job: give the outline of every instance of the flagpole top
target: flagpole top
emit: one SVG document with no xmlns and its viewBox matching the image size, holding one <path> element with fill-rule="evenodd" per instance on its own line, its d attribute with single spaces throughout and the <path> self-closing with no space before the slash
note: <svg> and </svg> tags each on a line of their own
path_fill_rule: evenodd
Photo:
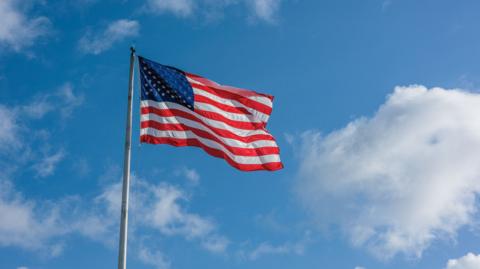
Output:
<svg viewBox="0 0 480 269">
<path fill-rule="evenodd" d="M 134 46 L 131 46 L 130 49 L 130 50 L 133 55 L 136 51 Z"/>
</svg>

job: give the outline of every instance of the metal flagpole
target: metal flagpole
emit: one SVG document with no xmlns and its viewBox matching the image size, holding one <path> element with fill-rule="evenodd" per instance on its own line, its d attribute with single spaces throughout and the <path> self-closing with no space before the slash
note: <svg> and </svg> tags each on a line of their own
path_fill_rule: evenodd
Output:
<svg viewBox="0 0 480 269">
<path fill-rule="evenodd" d="M 127 241 L 128 219 L 129 188 L 130 184 L 130 170 L 131 148 L 132 124 L 132 102 L 134 73 L 135 51 L 133 45 L 130 49 L 131 52 L 130 57 L 129 86 L 128 93 L 128 100 L 127 117 L 126 130 L 125 145 L 124 160 L 123 183 L 122 194 L 121 215 L 119 247 L 118 264 L 118 269 L 126 269 Z"/>
</svg>

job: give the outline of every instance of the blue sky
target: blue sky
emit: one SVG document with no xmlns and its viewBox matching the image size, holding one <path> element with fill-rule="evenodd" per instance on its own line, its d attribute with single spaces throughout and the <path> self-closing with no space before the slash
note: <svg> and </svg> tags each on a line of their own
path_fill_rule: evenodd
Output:
<svg viewBox="0 0 480 269">
<path fill-rule="evenodd" d="M 480 267 L 479 229 L 480 131 L 479 116 L 480 112 L 479 1 L 387 0 L 344 1 L 256 0 L 134 0 L 29 1 L 3 0 L 0 4 L 0 268 L 26 269 L 87 268 L 116 268 L 120 196 L 130 44 L 134 44 L 142 56 L 204 76 L 217 82 L 275 95 L 274 109 L 268 129 L 277 138 L 285 168 L 277 172 L 240 172 L 195 148 L 176 148 L 165 145 L 139 145 L 138 80 L 135 88 L 131 200 L 128 267 L 166 269 L 203 268 L 471 269 Z"/>
</svg>

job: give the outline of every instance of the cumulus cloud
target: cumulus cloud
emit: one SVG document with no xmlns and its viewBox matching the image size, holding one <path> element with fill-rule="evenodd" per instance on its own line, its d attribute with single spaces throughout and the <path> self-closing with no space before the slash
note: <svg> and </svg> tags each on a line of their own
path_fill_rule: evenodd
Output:
<svg viewBox="0 0 480 269">
<path fill-rule="evenodd" d="M 16 177 L 16 170 L 20 168 L 31 167 L 42 177 L 51 175 L 65 154 L 63 150 L 51 150 L 48 141 L 48 131 L 38 130 L 30 127 L 30 121 L 44 117 L 49 111 L 60 111 L 53 105 L 55 101 L 57 106 L 61 106 L 63 101 L 58 99 L 58 93 L 40 96 L 27 105 L 10 106 L 0 105 L 0 216 L 0 246 L 11 246 L 39 252 L 53 256 L 59 255 L 63 249 L 63 244 L 57 239 L 72 231 L 71 227 L 66 224 L 64 210 L 66 205 L 62 199 L 53 204 L 47 201 L 37 201 L 24 198 L 22 194 L 15 189 L 11 179 Z M 42 148 L 48 149 L 42 152 Z"/>
<path fill-rule="evenodd" d="M 217 13 L 230 6 L 238 6 L 239 4 L 247 7 L 251 12 L 252 19 L 254 18 L 271 23 L 275 21 L 276 14 L 277 14 L 282 0 L 203 0 L 199 1 L 187 0 L 147 0 L 145 7 L 146 12 L 160 13 L 164 13 L 168 12 L 180 17 L 188 17 L 198 13 L 210 15 L 213 13 Z"/>
<path fill-rule="evenodd" d="M 152 202 L 148 204 L 144 204 L 145 223 L 157 229 L 162 233 L 166 235 L 181 235 L 188 239 L 197 239 L 195 238 L 206 239 L 215 231 L 215 224 L 207 218 L 201 217 L 200 215 L 188 212 L 182 207 L 181 202 L 184 201 L 188 201 L 188 196 L 181 190 L 173 186 L 165 184 L 161 184 L 157 186 L 149 186 L 152 196 L 148 199 Z"/>
<path fill-rule="evenodd" d="M 132 176 L 132 182 L 133 182 L 129 207 L 132 215 L 143 216 L 140 218 L 131 218 L 130 225 L 134 227 L 146 227 L 154 230 L 165 236 L 180 236 L 187 240 L 193 240 L 198 241 L 203 248 L 213 253 L 221 253 L 225 251 L 230 241 L 225 237 L 219 234 L 215 222 L 209 218 L 187 211 L 185 203 L 189 203 L 189 197 L 185 191 L 179 188 L 166 183 L 152 184 L 136 176 Z M 120 212 L 121 198 L 121 183 L 117 183 L 107 186 L 105 189 L 95 200 L 97 204 L 105 206 L 103 212 L 100 211 L 91 216 L 92 221 L 98 222 L 102 219 L 112 219 L 116 221 Z M 100 236 L 101 233 L 108 232 L 110 228 L 116 225 L 110 221 L 104 221 L 105 227 L 91 231 L 85 231 L 85 234 L 92 235 L 92 237 L 105 238 L 109 236 Z"/>
<path fill-rule="evenodd" d="M 33 45 L 38 38 L 45 36 L 50 32 L 51 23 L 48 18 L 42 16 L 31 18 L 26 14 L 26 10 L 21 7 L 21 1 L 9 0 L 2 0 L 0 3 L 0 45 L 18 52 Z"/>
<path fill-rule="evenodd" d="M 476 255 L 472 253 L 468 253 L 468 254 L 458 259 L 453 259 L 449 260 L 445 269 L 476 269 L 480 268 L 480 255 Z"/>
<path fill-rule="evenodd" d="M 459 228 L 473 223 L 478 208 L 475 201 L 480 189 L 480 166 L 480 122 L 478 118 L 480 111 L 480 95 L 460 90 L 448 90 L 440 88 L 428 89 L 422 86 L 397 87 L 373 116 L 355 119 L 346 126 L 325 136 L 314 130 L 303 134 L 301 145 L 301 163 L 295 190 L 303 204 L 314 215 L 319 228 L 324 228 L 331 224 L 340 226 L 354 246 L 366 248 L 379 258 L 386 259 L 400 253 L 417 258 L 435 240 L 455 237 Z"/>
<path fill-rule="evenodd" d="M 95 32 L 89 31 L 81 38 L 79 42 L 79 46 L 80 50 L 87 54 L 92 54 L 97 55 L 111 48 L 114 44 L 122 41 L 128 38 L 134 37 L 139 34 L 140 26 L 138 22 L 134 20 L 121 19 L 116 21 L 111 22 L 103 31 Z"/>
</svg>

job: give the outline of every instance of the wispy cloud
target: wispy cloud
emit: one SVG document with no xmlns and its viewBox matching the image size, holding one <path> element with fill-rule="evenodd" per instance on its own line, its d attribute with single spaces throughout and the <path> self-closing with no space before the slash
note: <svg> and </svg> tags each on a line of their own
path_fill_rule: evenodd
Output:
<svg viewBox="0 0 480 269">
<path fill-rule="evenodd" d="M 9 0 L 2 0 L 0 3 L 0 45 L 18 52 L 32 46 L 38 38 L 46 36 L 50 33 L 51 24 L 48 18 L 43 16 L 31 18 L 28 16 L 26 10 L 21 5 L 21 1 Z"/>
<path fill-rule="evenodd" d="M 296 190 L 305 207 L 315 216 L 321 229 L 331 224 L 339 225 L 349 237 L 353 245 L 367 248 L 377 257 L 387 259 L 399 253 L 417 257 L 435 240 L 455 237 L 458 230 L 465 225 L 471 225 L 475 220 L 475 214 L 478 210 L 476 195 L 480 193 L 480 188 L 477 180 L 480 176 L 478 165 L 480 161 L 480 125 L 478 121 L 480 110 L 480 95 L 459 90 L 448 90 L 440 88 L 428 89 L 422 86 L 397 87 L 387 100 L 371 118 L 358 118 L 343 128 L 324 136 L 315 131 L 304 133 L 302 142 L 301 163 Z"/>
<path fill-rule="evenodd" d="M 281 0 L 250 0 L 248 2 L 253 12 L 254 17 L 271 23 L 275 22 L 276 18 L 276 16 L 280 7 Z"/>
<path fill-rule="evenodd" d="M 0 103 L 0 174 L 5 176 L 10 174 L 20 167 L 32 167 L 40 177 L 45 177 L 53 173 L 57 164 L 65 156 L 65 151 L 51 146 L 49 141 L 50 137 L 50 132 L 45 129 L 39 129 L 31 128 L 31 123 L 41 119 L 49 113 L 56 111 L 63 118 L 67 118 L 83 101 L 83 96 L 80 94 L 75 94 L 71 85 L 67 83 L 61 87 L 58 91 L 38 95 L 31 100 L 29 104 L 9 106 Z"/>
<path fill-rule="evenodd" d="M 306 231 L 301 239 L 296 241 L 290 241 L 279 243 L 274 243 L 266 241 L 262 242 L 257 245 L 252 247 L 250 243 L 243 244 L 240 250 L 237 251 L 237 255 L 240 259 L 252 261 L 257 260 L 266 256 L 291 255 L 303 255 L 306 249 L 312 242 L 310 235 L 310 231 Z"/>
<path fill-rule="evenodd" d="M 184 177 L 188 180 L 190 184 L 195 185 L 197 185 L 198 184 L 200 180 L 200 176 L 198 172 L 194 169 L 183 166 L 184 167 L 179 168 L 175 170 L 175 175 L 180 177 Z"/>
<path fill-rule="evenodd" d="M 0 150 L 4 152 L 8 149 L 16 148 L 22 143 L 19 139 L 18 132 L 19 134 L 20 129 L 19 125 L 17 121 L 18 120 L 14 112 L 9 108 L 3 105 L 0 105 Z"/>
<path fill-rule="evenodd" d="M 43 118 L 46 114 L 57 110 L 64 119 L 69 117 L 76 108 L 83 104 L 84 100 L 83 94 L 75 93 L 72 84 L 68 82 L 66 82 L 55 91 L 56 92 L 38 95 L 29 103 L 20 107 L 19 109 L 16 109 L 18 114 L 27 116 L 34 119 L 38 119 Z"/>
<path fill-rule="evenodd" d="M 53 174 L 59 162 L 63 159 L 65 155 L 64 150 L 61 149 L 54 153 L 43 156 L 39 161 L 35 163 L 33 167 L 39 177 L 45 177 L 49 176 Z"/>
<path fill-rule="evenodd" d="M 33 201 L 25 200 L 20 193 L 16 192 L 8 181 L 2 180 L 0 183 L 0 214 L 3 218 L 0 218 L 0 246 L 17 246 L 29 250 L 33 250 L 53 256 L 57 256 L 61 250 L 61 245 L 50 240 L 60 236 L 67 232 L 62 224 L 58 214 L 61 207 L 57 205 L 45 204 L 40 207 Z"/>
<path fill-rule="evenodd" d="M 167 259 L 163 253 L 159 251 L 155 251 L 153 252 L 147 248 L 141 248 L 138 254 L 138 258 L 144 263 L 148 265 L 154 266 L 157 269 L 169 269 L 171 265 L 170 261 Z"/>
<path fill-rule="evenodd" d="M 195 15 L 210 15 L 213 13 L 217 13 L 221 12 L 226 8 L 232 6 L 246 6 L 250 12 L 250 18 L 271 23 L 275 22 L 282 0 L 203 0 L 199 1 L 187 0 L 147 0 L 144 8 L 147 12 L 160 14 L 171 13 L 179 17 L 186 18 Z"/>
<path fill-rule="evenodd" d="M 247 258 L 250 260 L 256 260 L 263 256 L 268 255 L 294 254 L 299 255 L 303 254 L 305 247 L 303 242 L 299 243 L 291 244 L 293 243 L 287 243 L 279 245 L 274 245 L 268 242 L 263 242 L 253 250 L 247 254 Z"/>
<path fill-rule="evenodd" d="M 88 31 L 79 41 L 79 49 L 83 52 L 87 54 L 92 54 L 97 55 L 111 48 L 115 44 L 129 38 L 137 36 L 139 34 L 140 26 L 138 22 L 134 20 L 121 19 L 112 22 L 103 30 L 94 32 Z"/>
<path fill-rule="evenodd" d="M 150 12 L 162 13 L 165 12 L 170 12 L 178 16 L 184 17 L 192 14 L 194 7 L 195 2 L 192 0 L 147 0 L 147 7 Z"/>
</svg>

